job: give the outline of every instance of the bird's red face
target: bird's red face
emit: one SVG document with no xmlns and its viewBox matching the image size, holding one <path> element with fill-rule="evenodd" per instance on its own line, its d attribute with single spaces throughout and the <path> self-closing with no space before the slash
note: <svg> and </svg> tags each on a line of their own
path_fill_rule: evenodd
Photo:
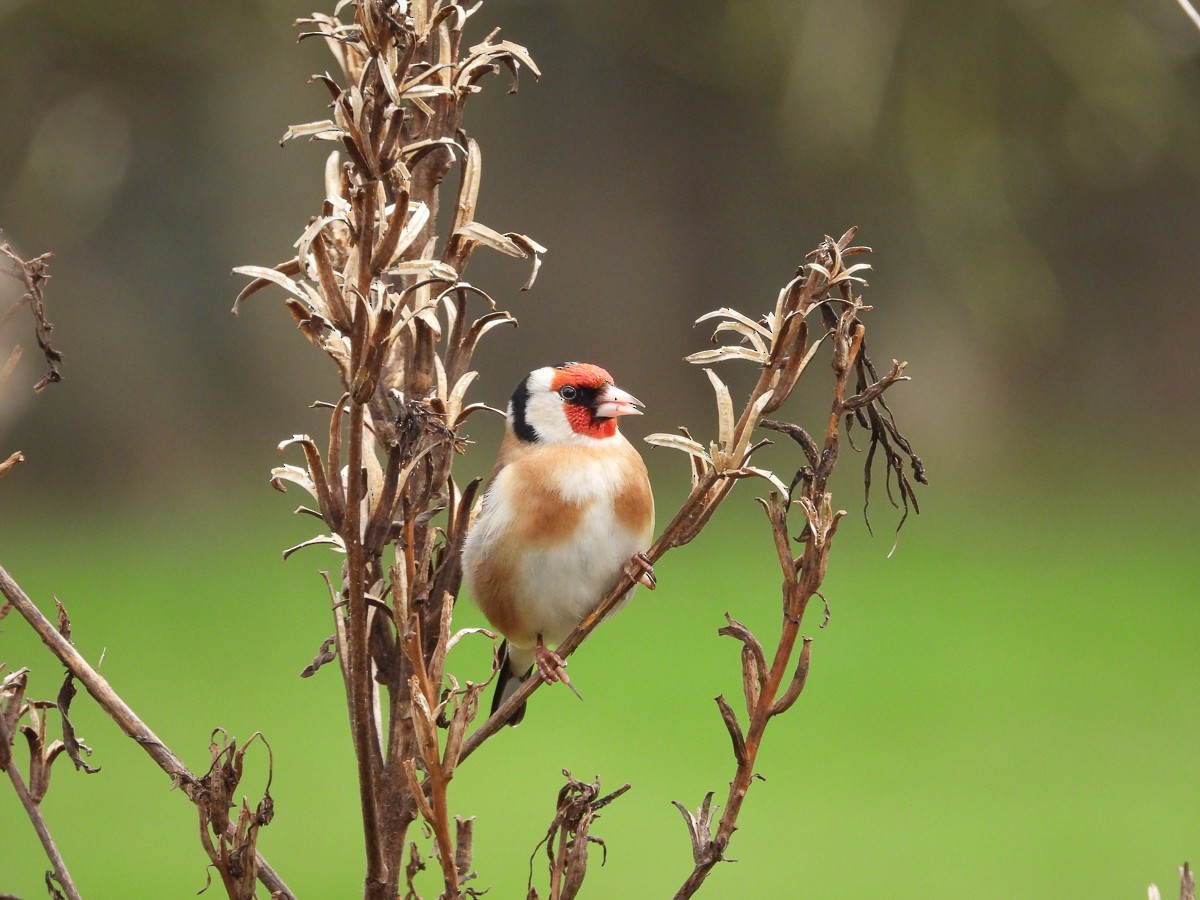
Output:
<svg viewBox="0 0 1200 900">
<path fill-rule="evenodd" d="M 616 387 L 607 371 L 595 365 L 583 363 L 572 363 L 556 368 L 550 388 L 561 397 L 564 415 L 574 433 L 595 438 L 611 437 L 617 430 L 617 417 L 624 415 L 640 415 L 640 401 Z"/>
<path fill-rule="evenodd" d="M 520 441 L 553 444 L 584 444 L 613 437 L 617 432 L 617 420 L 620 416 L 640 414 L 640 401 L 615 386 L 610 375 L 598 366 L 581 363 L 567 363 L 557 366 L 541 368 L 530 373 L 514 392 L 509 408 L 509 426 Z"/>
</svg>

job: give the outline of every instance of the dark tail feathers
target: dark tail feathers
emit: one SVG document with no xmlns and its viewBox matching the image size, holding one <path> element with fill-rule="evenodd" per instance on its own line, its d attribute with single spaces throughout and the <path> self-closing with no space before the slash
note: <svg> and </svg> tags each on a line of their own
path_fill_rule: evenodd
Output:
<svg viewBox="0 0 1200 900">
<path fill-rule="evenodd" d="M 499 653 L 499 670 L 497 674 L 497 681 L 491 705 L 491 714 L 495 713 L 506 699 L 518 690 L 530 673 L 532 668 L 523 675 L 518 675 L 510 668 L 508 642 L 504 641 L 501 645 Z M 524 717 L 527 704 L 523 702 L 509 718 L 506 724 L 511 727 L 520 724 Z"/>
</svg>

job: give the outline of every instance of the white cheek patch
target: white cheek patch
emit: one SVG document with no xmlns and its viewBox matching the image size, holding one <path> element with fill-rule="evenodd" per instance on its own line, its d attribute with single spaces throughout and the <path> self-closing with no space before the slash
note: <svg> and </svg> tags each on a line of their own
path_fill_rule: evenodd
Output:
<svg viewBox="0 0 1200 900">
<path fill-rule="evenodd" d="M 537 433 L 540 440 L 549 444 L 578 443 L 574 439 L 582 437 L 573 431 L 563 409 L 563 400 L 556 394 L 547 389 L 538 391 L 535 387 L 526 404 L 526 421 Z"/>
</svg>

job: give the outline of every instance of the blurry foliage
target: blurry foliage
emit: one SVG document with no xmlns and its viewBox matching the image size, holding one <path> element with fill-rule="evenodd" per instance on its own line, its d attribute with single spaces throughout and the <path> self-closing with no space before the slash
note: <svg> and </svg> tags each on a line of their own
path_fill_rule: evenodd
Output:
<svg viewBox="0 0 1200 900">
<path fill-rule="evenodd" d="M 992 444 L 1050 424 L 1085 428 L 1101 412 L 1118 415 L 1130 433 L 1152 428 L 1175 405 L 1200 401 L 1190 348 L 1200 337 L 1200 317 L 1190 302 L 1200 263 L 1174 250 L 1200 244 L 1196 207 L 1200 174 L 1200 38 L 1169 0 L 1012 0 L 980 6 L 940 0 L 844 0 L 837 4 L 776 0 L 696 0 L 683 16 L 671 5 L 533 0 L 505 4 L 505 31 L 538 48 L 550 78 L 501 109 L 485 111 L 475 128 L 498 160 L 487 209 L 505 210 L 520 232 L 553 236 L 539 286 L 517 306 L 538 312 L 523 318 L 519 356 L 485 357 L 503 384 L 551 358 L 606 358 L 654 409 L 703 410 L 704 394 L 658 364 L 690 349 L 680 325 L 720 302 L 766 311 L 788 260 L 820 221 L 856 222 L 889 252 L 880 260 L 908 288 L 894 327 L 923 330 L 940 352 L 920 358 L 916 427 L 943 431 L 954 457 L 984 461 Z M 71 349 L 81 378 L 34 427 L 22 409 L 0 409 L 0 431 L 48 462 L 26 477 L 47 481 L 67 449 L 85 439 L 96 449 L 81 476 L 105 470 L 114 489 L 149 471 L 166 477 L 168 460 L 199 461 L 220 445 L 219 432 L 237 427 L 249 446 L 269 447 L 286 424 L 248 411 L 328 395 L 335 389 L 294 362 L 267 309 L 236 329 L 227 314 L 233 264 L 278 256 L 313 199 L 296 190 L 320 149 L 292 145 L 275 156 L 252 152 L 311 109 L 314 90 L 289 80 L 290 19 L 312 12 L 305 0 L 195 4 L 9 2 L 0 4 L 0 220 L 18 252 L 49 245 L 57 250 L 61 327 L 91 340 Z M 961 398 L 982 398 L 954 419 L 934 411 L 934 385 Z M 607 312 L 594 318 L 560 313 L 563 296 Z M 1160 298 L 1130 318 L 1125 305 L 1136 295 Z M 1097 369 L 1096 362 L 1119 351 L 1130 364 Z M 316 49 L 301 48 L 315 73 L 326 65 Z M 519 282 L 499 267 L 497 279 L 515 294 Z"/>
</svg>

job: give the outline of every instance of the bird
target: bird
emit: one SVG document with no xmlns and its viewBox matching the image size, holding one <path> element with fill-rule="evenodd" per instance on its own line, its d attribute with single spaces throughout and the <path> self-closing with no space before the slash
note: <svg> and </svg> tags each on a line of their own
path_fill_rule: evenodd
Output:
<svg viewBox="0 0 1200 900">
<path fill-rule="evenodd" d="M 615 385 L 607 370 L 593 364 L 570 362 L 535 369 L 518 384 L 507 407 L 505 435 L 491 476 L 463 545 L 463 573 L 469 593 L 494 628 L 504 636 L 498 655 L 498 676 L 491 709 L 492 714 L 536 671 L 547 683 L 561 680 L 575 691 L 564 669 L 565 663 L 553 650 L 573 631 L 623 573 L 652 590 L 655 586 L 654 570 L 646 554 L 652 539 L 654 520 L 653 497 L 645 462 L 617 427 L 619 416 L 640 415 L 643 403 Z M 507 721 L 516 726 L 526 714 L 523 703 Z"/>
</svg>

